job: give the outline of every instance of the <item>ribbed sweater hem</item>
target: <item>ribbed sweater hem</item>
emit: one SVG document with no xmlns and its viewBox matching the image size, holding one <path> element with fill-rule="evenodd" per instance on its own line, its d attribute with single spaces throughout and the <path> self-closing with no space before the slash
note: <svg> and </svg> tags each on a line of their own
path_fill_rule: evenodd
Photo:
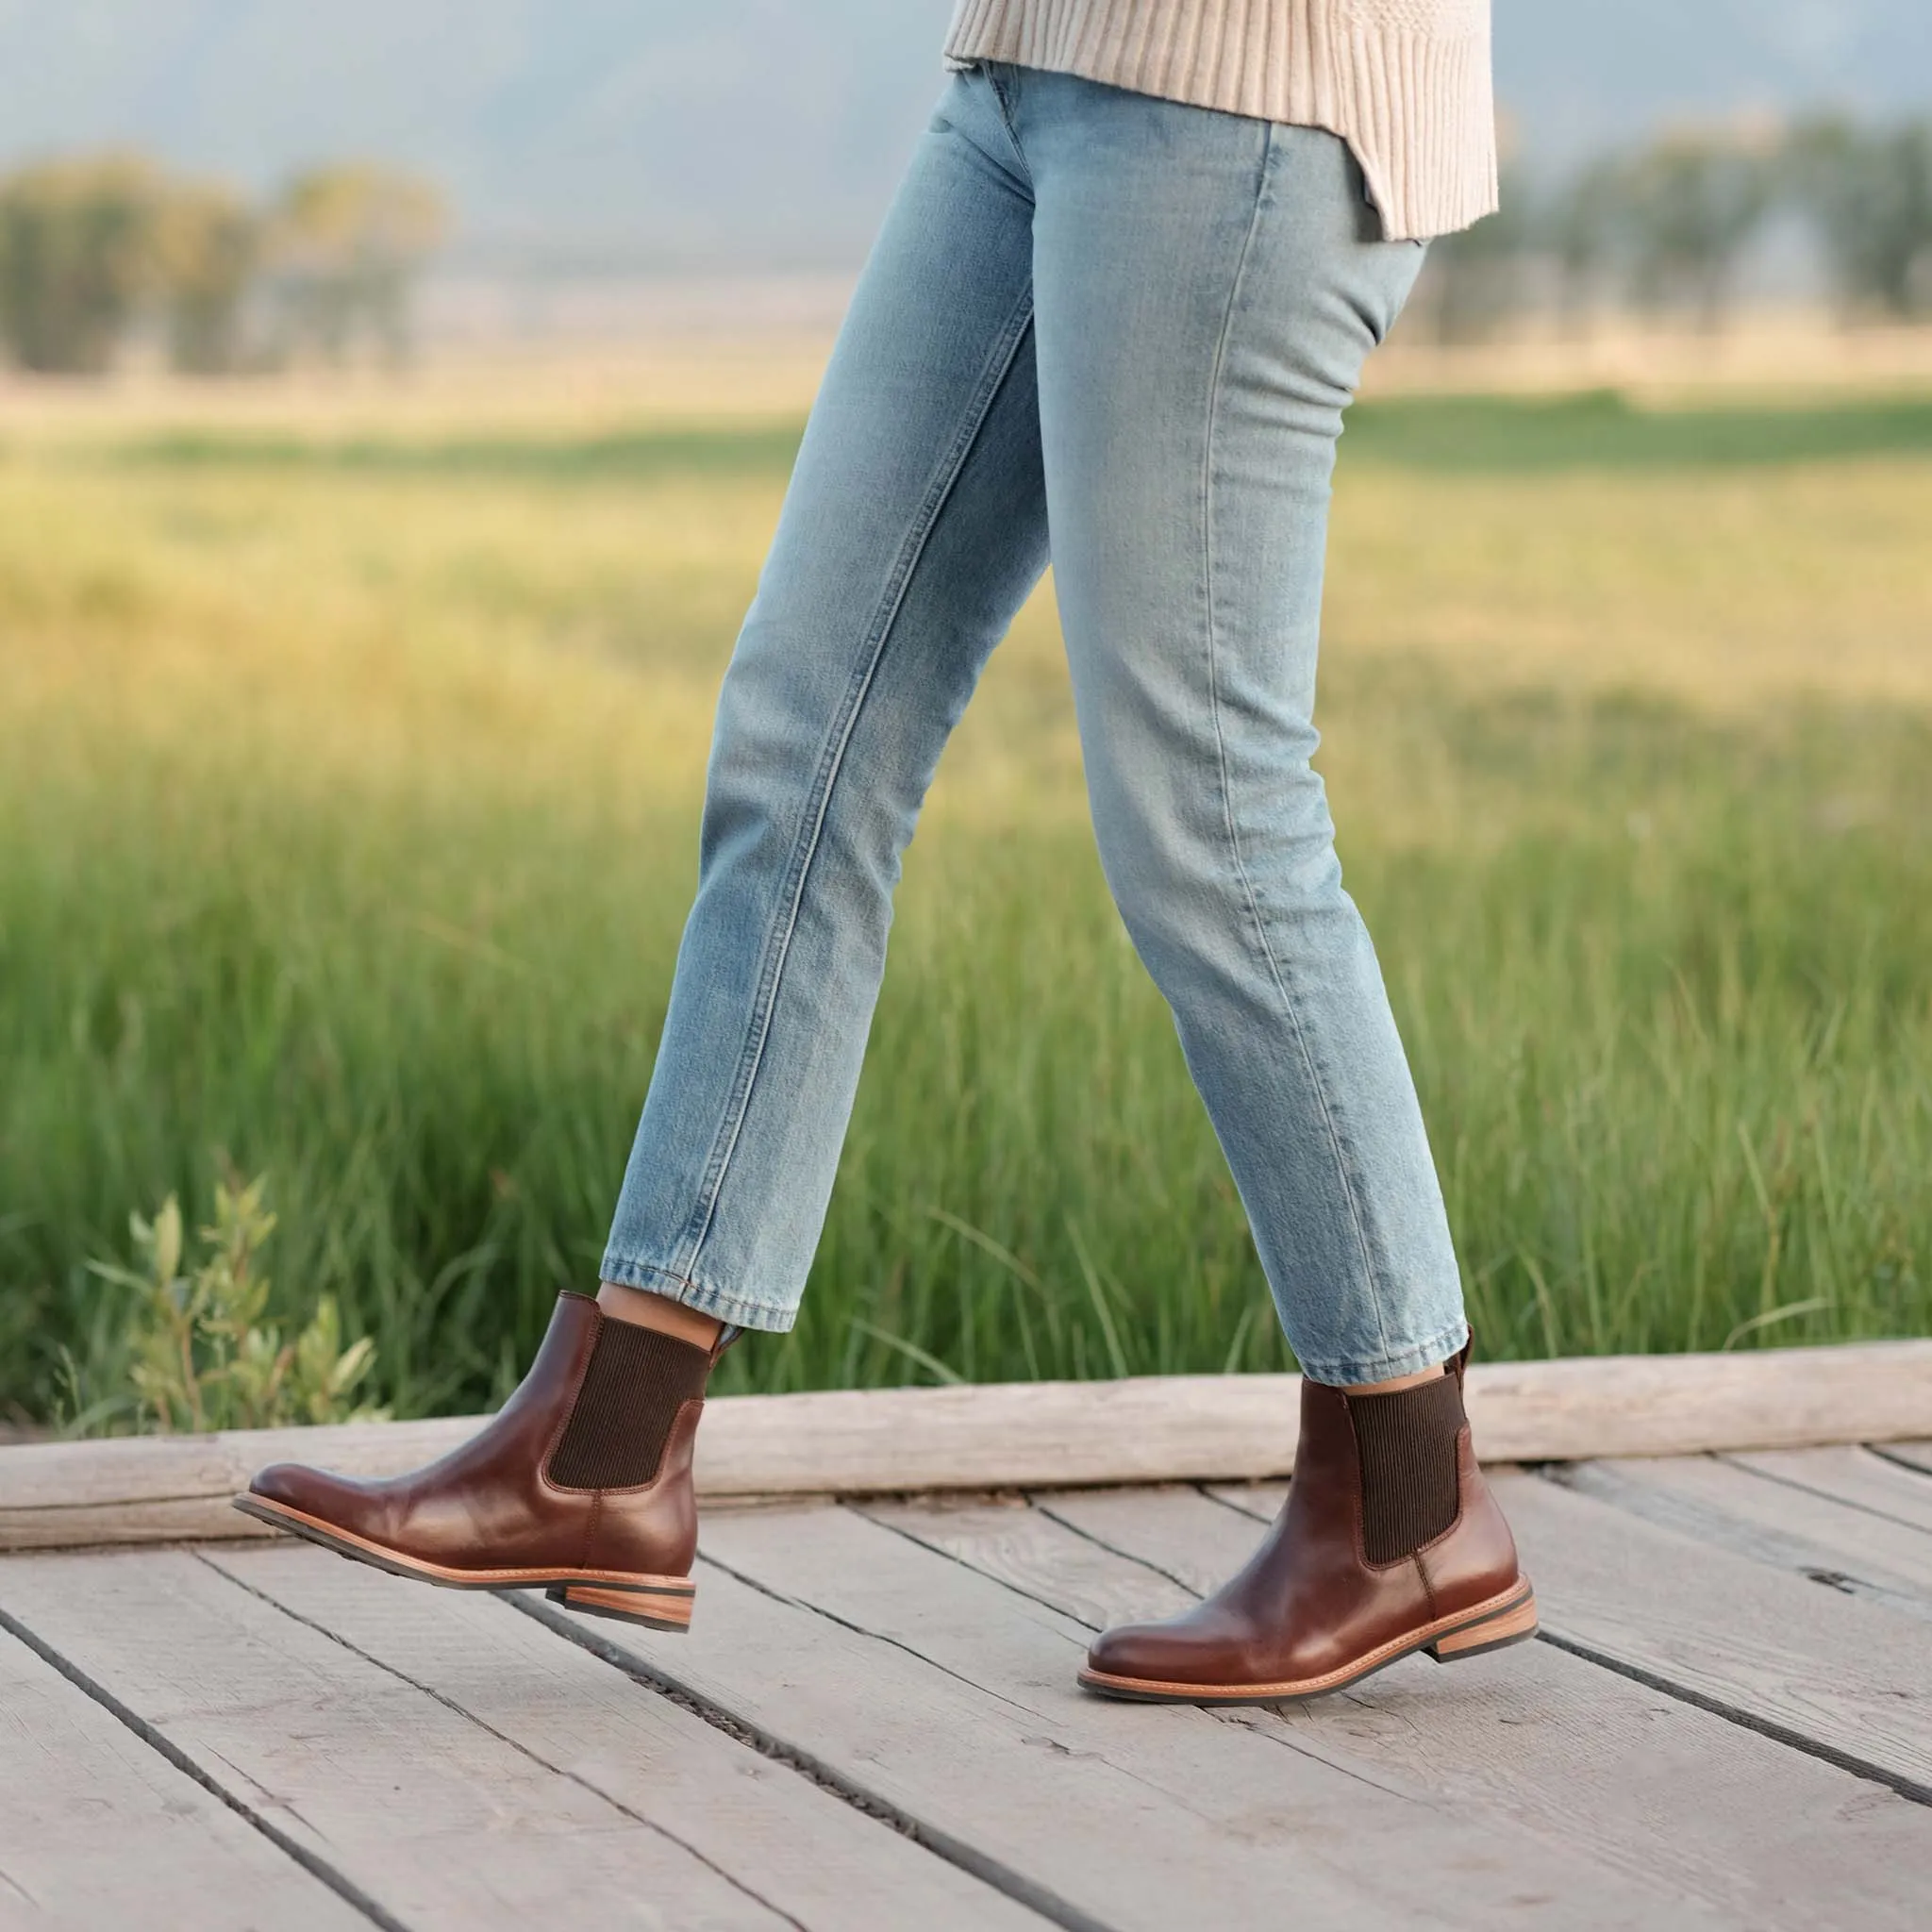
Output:
<svg viewBox="0 0 1932 1932">
<path fill-rule="evenodd" d="M 1497 207 L 1497 164 L 1487 8 L 1444 6 L 1445 24 L 1418 27 L 1411 22 L 1429 9 L 1383 0 L 959 0 L 944 48 L 949 64 L 993 60 L 1075 75 L 1147 94 L 1265 120 L 1323 127 L 1349 142 L 1389 239 L 1424 239 L 1464 227 Z"/>
</svg>

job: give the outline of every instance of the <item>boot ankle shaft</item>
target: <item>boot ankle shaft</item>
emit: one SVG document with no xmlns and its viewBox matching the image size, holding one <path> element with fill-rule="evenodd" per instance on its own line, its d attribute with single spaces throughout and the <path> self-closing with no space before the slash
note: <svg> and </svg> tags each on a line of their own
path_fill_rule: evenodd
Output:
<svg viewBox="0 0 1932 1932">
<path fill-rule="evenodd" d="M 716 1352 L 643 1326 L 606 1317 L 600 1322 L 590 1362 L 546 1473 L 556 1487 L 573 1490 L 631 1489 L 655 1481 L 678 1411 L 688 1401 L 702 1397 Z"/>
<path fill-rule="evenodd" d="M 1382 1565 L 1403 1560 L 1453 1526 L 1460 1507 L 1457 1441 L 1465 1421 L 1459 1377 L 1447 1374 L 1393 1393 L 1345 1396 L 1357 1448 L 1361 1482 L 1363 1552 L 1369 1563 Z"/>
</svg>

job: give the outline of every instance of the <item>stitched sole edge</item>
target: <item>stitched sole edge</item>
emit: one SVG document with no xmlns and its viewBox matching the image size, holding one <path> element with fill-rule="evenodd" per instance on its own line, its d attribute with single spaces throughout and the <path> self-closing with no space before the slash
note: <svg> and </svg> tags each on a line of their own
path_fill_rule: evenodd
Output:
<svg viewBox="0 0 1932 1932">
<path fill-rule="evenodd" d="M 1126 1676 L 1084 1667 L 1077 1677 L 1082 1687 L 1098 1694 L 1131 1701 L 1208 1704 L 1273 1703 L 1314 1697 L 1341 1690 L 1417 1651 L 1428 1651 L 1439 1661 L 1455 1661 L 1531 1639 L 1538 1633 L 1533 1591 L 1526 1578 L 1520 1578 L 1507 1592 L 1450 1618 L 1442 1619 L 1385 1643 L 1340 1670 L 1314 1678 L 1242 1684 L 1197 1684 Z M 1480 1641 L 1438 1654 L 1436 1647 L 1443 1639 L 1496 1623 L 1507 1623 L 1510 1626 Z"/>
<path fill-rule="evenodd" d="M 609 1591 L 638 1591 L 666 1597 L 694 1598 L 695 1585 L 688 1578 L 556 1567 L 465 1571 L 428 1563 L 350 1532 L 286 1505 L 249 1492 L 234 1497 L 233 1507 L 243 1513 L 352 1559 L 365 1562 L 396 1575 L 449 1589 L 493 1590 L 584 1584 Z"/>
</svg>

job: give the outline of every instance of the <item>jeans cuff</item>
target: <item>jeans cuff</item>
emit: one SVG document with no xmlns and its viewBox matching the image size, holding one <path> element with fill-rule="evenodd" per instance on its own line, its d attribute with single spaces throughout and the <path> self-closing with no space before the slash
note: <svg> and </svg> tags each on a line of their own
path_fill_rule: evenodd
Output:
<svg viewBox="0 0 1932 1932">
<path fill-rule="evenodd" d="M 1303 1376 L 1328 1387 L 1346 1387 L 1395 1379 L 1444 1362 L 1460 1350 L 1470 1334 L 1466 1320 L 1460 1317 L 1436 1337 L 1382 1356 L 1317 1363 L 1298 1357 Z"/>
<path fill-rule="evenodd" d="M 679 1274 L 651 1262 L 622 1258 L 607 1251 L 600 1267 L 599 1280 L 643 1290 L 714 1317 L 735 1327 L 780 1334 L 792 1328 L 797 1319 L 798 1307 L 778 1306 L 748 1299 Z"/>
</svg>

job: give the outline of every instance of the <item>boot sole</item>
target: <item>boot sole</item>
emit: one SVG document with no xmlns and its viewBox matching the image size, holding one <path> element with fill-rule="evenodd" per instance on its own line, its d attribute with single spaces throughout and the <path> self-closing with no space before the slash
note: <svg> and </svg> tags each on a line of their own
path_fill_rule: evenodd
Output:
<svg viewBox="0 0 1932 1932">
<path fill-rule="evenodd" d="M 429 1563 L 350 1532 L 286 1505 L 249 1492 L 234 1497 L 233 1507 L 247 1515 L 341 1556 L 408 1579 L 458 1590 L 544 1589 L 551 1600 L 666 1631 L 686 1631 L 691 1620 L 696 1587 L 690 1579 L 591 1570 L 549 1568 L 463 1570 Z M 597 1601 L 585 1602 L 584 1592 Z"/>
<path fill-rule="evenodd" d="M 1205 1704 L 1274 1703 L 1313 1697 L 1347 1688 L 1408 1655 L 1422 1650 L 1440 1663 L 1463 1660 L 1534 1639 L 1539 1626 L 1533 1590 L 1525 1578 L 1500 1596 L 1382 1644 L 1343 1668 L 1313 1678 L 1246 1684 L 1207 1684 L 1138 1678 L 1083 1668 L 1078 1675 L 1081 1686 L 1099 1694 L 1127 1701 Z"/>
<path fill-rule="evenodd" d="M 692 1616 L 692 1595 L 678 1596 L 664 1591 L 573 1584 L 553 1586 L 546 1590 L 546 1599 L 583 1614 L 632 1624 L 662 1632 L 680 1633 L 688 1631 Z"/>
</svg>

